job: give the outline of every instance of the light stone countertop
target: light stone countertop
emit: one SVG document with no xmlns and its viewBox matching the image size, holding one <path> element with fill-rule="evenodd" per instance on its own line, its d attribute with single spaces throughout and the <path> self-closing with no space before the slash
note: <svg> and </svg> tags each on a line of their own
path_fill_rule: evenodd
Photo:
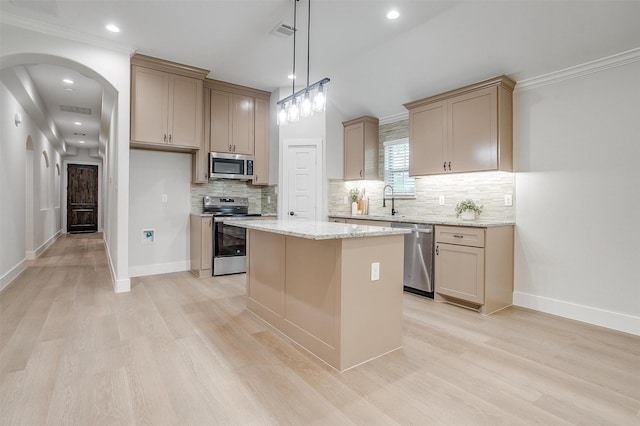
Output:
<svg viewBox="0 0 640 426">
<path fill-rule="evenodd" d="M 336 218 L 360 220 L 368 220 L 392 222 L 414 223 L 421 224 L 446 225 L 472 227 L 490 227 L 515 225 L 515 221 L 488 220 L 478 219 L 473 221 L 469 221 L 433 216 L 423 216 L 419 217 L 405 216 L 400 215 L 396 216 L 357 215 L 343 214 L 330 214 L 328 218 Z"/>
<path fill-rule="evenodd" d="M 300 219 L 288 220 L 230 220 L 225 221 L 227 224 L 244 228 L 316 240 L 335 239 L 357 238 L 396 235 L 411 233 L 408 229 L 384 227 L 346 224 L 332 222 L 314 221 Z"/>
</svg>

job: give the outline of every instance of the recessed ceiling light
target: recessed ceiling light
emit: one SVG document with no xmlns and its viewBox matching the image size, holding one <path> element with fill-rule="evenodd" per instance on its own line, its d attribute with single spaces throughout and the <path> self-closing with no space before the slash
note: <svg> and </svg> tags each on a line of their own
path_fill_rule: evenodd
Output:
<svg viewBox="0 0 640 426">
<path fill-rule="evenodd" d="M 113 24 L 109 24 L 104 27 L 109 31 L 114 33 L 118 33 L 120 32 L 120 28 L 117 26 Z"/>
<path fill-rule="evenodd" d="M 79 142 L 80 144 L 84 144 L 86 142 L 84 140 L 80 140 Z"/>
<path fill-rule="evenodd" d="M 74 123 L 74 124 L 80 126 L 78 125 L 82 125 L 82 123 L 77 121 L 75 122 Z"/>
<path fill-rule="evenodd" d="M 386 17 L 391 20 L 397 19 L 400 15 L 398 11 L 396 10 L 392 10 L 387 13 Z"/>
<path fill-rule="evenodd" d="M 64 82 L 62 83 L 69 84 L 74 84 L 74 81 L 70 79 L 66 78 L 62 80 Z"/>
<path fill-rule="evenodd" d="M 294 74 L 290 74 L 286 77 L 291 80 L 295 80 L 295 78 L 296 78 Z"/>
</svg>

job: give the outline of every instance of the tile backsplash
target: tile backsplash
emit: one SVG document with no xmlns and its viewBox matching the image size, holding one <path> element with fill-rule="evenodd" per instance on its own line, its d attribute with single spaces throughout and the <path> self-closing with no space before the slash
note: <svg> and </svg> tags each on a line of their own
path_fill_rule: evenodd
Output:
<svg viewBox="0 0 640 426">
<path fill-rule="evenodd" d="M 463 199 L 470 198 L 484 205 L 481 219 L 515 221 L 515 174 L 506 172 L 495 172 L 485 172 L 441 175 L 417 177 L 415 182 L 416 192 L 415 198 L 401 198 L 395 200 L 395 207 L 400 215 L 419 217 L 424 216 L 436 216 L 446 218 L 455 218 L 455 205 Z M 384 185 L 384 181 L 355 181 L 329 180 L 329 214 L 351 214 L 351 208 L 350 202 L 345 204 L 344 200 L 351 188 L 358 188 L 369 200 L 369 215 L 390 215 L 391 211 L 390 191 L 387 191 L 386 209 L 382 207 L 382 192 Z M 512 195 L 514 206 L 506 207 L 504 201 L 507 194 Z M 445 206 L 438 205 L 440 196 L 445 196 Z"/>
<path fill-rule="evenodd" d="M 222 179 L 210 181 L 205 184 L 191 184 L 191 211 L 195 213 L 201 213 L 203 208 L 203 197 L 206 195 L 211 195 L 237 197 L 247 197 L 249 200 L 249 212 L 254 213 L 271 214 L 277 212 L 277 207 L 276 186 L 256 186 L 244 181 Z M 267 202 L 269 196 L 272 203 Z"/>
<path fill-rule="evenodd" d="M 395 207 L 400 215 L 413 216 L 436 216 L 444 218 L 455 218 L 455 206 L 461 200 L 470 198 L 483 205 L 482 219 L 495 220 L 515 221 L 515 174 L 506 172 L 489 172 L 465 173 L 415 177 L 416 197 L 395 199 Z M 349 190 L 355 187 L 365 191 L 365 197 L 369 198 L 369 215 L 391 215 L 391 199 L 386 202 L 386 208 L 382 208 L 382 193 L 384 185 L 384 142 L 409 137 L 409 119 L 403 119 L 393 122 L 379 125 L 379 176 L 377 181 L 355 181 L 329 180 L 328 214 L 351 214 L 351 204 L 343 202 Z M 508 194 L 513 196 L 513 206 L 509 207 L 505 206 L 505 198 Z M 440 195 L 445 197 L 445 206 L 439 206 Z"/>
</svg>

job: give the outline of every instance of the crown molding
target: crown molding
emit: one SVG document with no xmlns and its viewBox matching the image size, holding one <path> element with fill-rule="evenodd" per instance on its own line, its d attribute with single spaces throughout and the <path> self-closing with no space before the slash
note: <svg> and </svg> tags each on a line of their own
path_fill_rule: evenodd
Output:
<svg viewBox="0 0 640 426">
<path fill-rule="evenodd" d="M 640 60 L 640 48 L 637 48 L 609 56 L 579 65 L 570 67 L 560 70 L 517 82 L 514 92 L 522 91 L 557 83 L 562 81 L 579 77 L 636 62 Z"/>
<path fill-rule="evenodd" d="M 47 35 L 53 36 L 98 47 L 131 55 L 137 50 L 134 47 L 112 41 L 99 37 L 61 27 L 56 25 L 24 17 L 9 13 L 3 11 L 0 15 L 0 23 L 41 33 Z"/>
<path fill-rule="evenodd" d="M 399 121 L 406 120 L 409 118 L 408 111 L 407 111 L 400 113 L 389 116 L 382 118 L 379 119 L 379 125 L 384 125 L 392 123 Z"/>
</svg>

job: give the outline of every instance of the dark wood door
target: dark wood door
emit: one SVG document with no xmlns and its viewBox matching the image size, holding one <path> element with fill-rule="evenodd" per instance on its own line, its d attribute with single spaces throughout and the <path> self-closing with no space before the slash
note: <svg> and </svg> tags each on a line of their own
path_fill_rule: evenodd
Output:
<svg viewBox="0 0 640 426">
<path fill-rule="evenodd" d="M 90 232 L 96 232 L 98 219 L 98 166 L 94 165 L 68 164 L 67 195 L 67 232 L 71 233 Z"/>
</svg>

